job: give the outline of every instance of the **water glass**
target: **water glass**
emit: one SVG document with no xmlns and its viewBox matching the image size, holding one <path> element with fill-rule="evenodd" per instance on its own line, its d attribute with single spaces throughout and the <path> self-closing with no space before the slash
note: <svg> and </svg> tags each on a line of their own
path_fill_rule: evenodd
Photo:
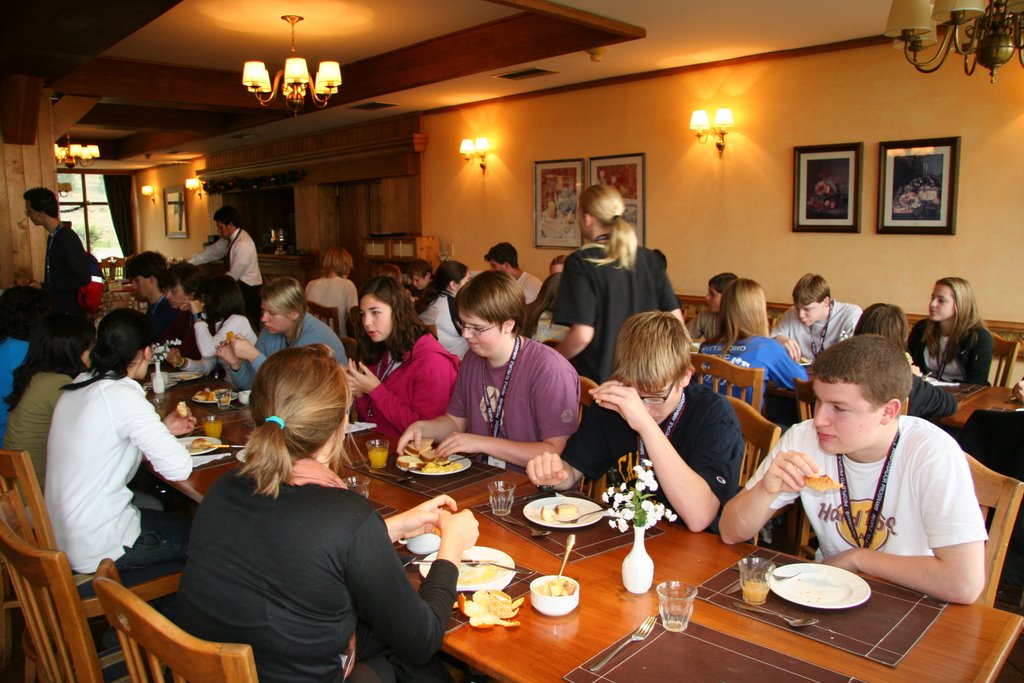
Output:
<svg viewBox="0 0 1024 683">
<path fill-rule="evenodd" d="M 772 561 L 762 557 L 748 556 L 739 561 L 740 578 L 743 600 L 749 604 L 760 605 L 765 603 L 769 591 L 771 579 L 775 566 Z"/>
<path fill-rule="evenodd" d="M 686 630 L 694 608 L 694 600 L 697 594 L 697 589 L 693 586 L 680 581 L 673 580 L 660 583 L 656 589 L 659 600 L 659 611 L 662 624 L 666 631 L 675 632 L 682 632 Z"/>
<path fill-rule="evenodd" d="M 217 389 L 215 393 L 217 404 L 220 409 L 225 409 L 229 408 L 232 400 L 230 389 Z"/>
<path fill-rule="evenodd" d="M 223 419 L 218 415 L 208 415 L 203 420 L 203 428 L 205 436 L 212 438 L 219 439 L 221 438 L 223 423 Z"/>
<path fill-rule="evenodd" d="M 370 480 L 368 477 L 360 476 L 350 476 L 344 478 L 343 481 L 348 489 L 363 496 L 368 499 L 369 495 Z"/>
<path fill-rule="evenodd" d="M 389 452 L 390 442 L 385 439 L 371 439 L 366 442 L 368 457 L 371 467 L 378 469 L 385 468 Z"/>
<path fill-rule="evenodd" d="M 499 480 L 488 483 L 489 498 L 492 514 L 499 516 L 508 516 L 511 512 L 514 500 L 515 484 L 503 480 Z"/>
</svg>

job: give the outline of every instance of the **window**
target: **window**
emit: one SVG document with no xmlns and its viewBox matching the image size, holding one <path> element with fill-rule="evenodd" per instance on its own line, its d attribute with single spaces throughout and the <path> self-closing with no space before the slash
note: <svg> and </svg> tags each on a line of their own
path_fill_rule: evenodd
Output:
<svg viewBox="0 0 1024 683">
<path fill-rule="evenodd" d="M 58 186 L 61 190 L 60 203 L 60 219 L 70 222 L 72 228 L 78 235 L 87 251 L 91 253 L 99 260 L 112 256 L 121 257 L 123 254 L 114 229 L 102 174 L 68 173 L 57 173 Z"/>
</svg>

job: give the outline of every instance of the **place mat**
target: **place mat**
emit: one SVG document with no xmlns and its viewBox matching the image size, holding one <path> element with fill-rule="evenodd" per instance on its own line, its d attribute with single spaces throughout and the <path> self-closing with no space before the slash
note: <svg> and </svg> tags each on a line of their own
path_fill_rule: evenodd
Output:
<svg viewBox="0 0 1024 683">
<path fill-rule="evenodd" d="M 680 680 L 682 668 L 690 672 L 699 672 L 699 680 L 710 681 L 756 680 L 760 683 L 789 682 L 795 680 L 829 683 L 860 683 L 857 679 L 737 638 L 691 621 L 685 633 L 667 632 L 658 621 L 648 639 L 627 647 L 597 673 L 586 670 L 629 637 L 632 631 L 612 645 L 568 673 L 563 679 L 572 683 L 590 683 L 598 681 L 617 683 L 634 683 L 639 680 Z"/>
<path fill-rule="evenodd" d="M 782 628 L 824 644 L 844 650 L 894 668 L 927 631 L 944 610 L 946 603 L 917 592 L 863 576 L 873 593 L 864 605 L 844 610 L 821 610 L 795 605 L 770 592 L 765 607 L 796 618 L 812 615 L 820 619 L 817 624 L 799 629 L 792 629 L 777 617 L 744 611 L 731 606 L 734 601 L 743 599 L 739 592 L 728 594 L 722 592 L 734 585 L 739 575 L 733 564 L 698 586 L 698 597 L 743 616 Z M 758 549 L 752 555 L 769 558 L 779 566 L 802 561 L 767 549 Z"/>
<path fill-rule="evenodd" d="M 531 495 L 516 500 L 510 516 L 519 522 L 526 524 L 528 528 L 508 521 L 507 517 L 497 516 L 492 513 L 488 502 L 471 508 L 478 514 L 484 516 L 553 555 L 562 557 L 568 536 L 574 533 L 576 537 L 576 542 L 569 559 L 570 563 L 578 561 L 622 547 L 633 545 L 633 534 L 612 529 L 605 519 L 586 527 L 562 530 L 554 529 L 531 524 L 523 515 L 523 508 L 539 496 Z M 646 538 L 650 539 L 663 534 L 664 530 L 653 527 L 646 530 Z M 552 531 L 549 535 L 540 537 L 531 537 L 530 530 L 535 528 Z M 563 492 L 558 493 L 564 497 L 572 497 Z"/>
<path fill-rule="evenodd" d="M 383 518 L 387 517 L 399 511 L 398 510 L 384 503 L 381 503 L 370 498 L 369 501 L 377 513 Z"/>
<path fill-rule="evenodd" d="M 474 461 L 468 469 L 458 473 L 442 476 L 431 476 L 411 474 L 398 469 L 391 459 L 384 469 L 377 470 L 371 467 L 367 461 L 363 460 L 348 465 L 349 468 L 374 478 L 411 491 L 431 497 L 442 494 L 450 494 L 465 487 L 505 474 L 506 470 L 482 463 Z M 410 481 L 396 482 L 393 477 L 403 477 L 412 476 Z M 381 472 L 392 476 L 383 476 Z"/>
<path fill-rule="evenodd" d="M 942 386 L 938 387 L 951 394 L 952 394 L 959 404 L 971 396 L 987 388 L 987 385 L 981 385 L 961 383 L 953 386 Z"/>
</svg>

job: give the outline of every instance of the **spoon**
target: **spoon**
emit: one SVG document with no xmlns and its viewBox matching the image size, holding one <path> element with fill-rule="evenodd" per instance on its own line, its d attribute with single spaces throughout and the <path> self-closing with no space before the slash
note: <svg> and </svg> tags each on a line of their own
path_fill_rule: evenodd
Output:
<svg viewBox="0 0 1024 683">
<path fill-rule="evenodd" d="M 819 619 L 815 617 L 792 618 L 778 612 L 759 606 L 752 605 L 748 603 L 739 601 L 733 601 L 733 606 L 740 609 L 774 616 L 782 619 L 788 623 L 791 627 L 800 628 L 809 626 L 818 623 Z"/>
<path fill-rule="evenodd" d="M 567 539 L 564 556 L 557 578 L 561 578 L 570 555 L 576 541 L 575 534 L 570 534 Z"/>
<path fill-rule="evenodd" d="M 545 537 L 551 534 L 551 530 L 540 530 L 532 527 L 509 516 L 506 516 L 501 519 L 505 522 L 521 526 L 529 530 L 532 537 Z"/>
</svg>

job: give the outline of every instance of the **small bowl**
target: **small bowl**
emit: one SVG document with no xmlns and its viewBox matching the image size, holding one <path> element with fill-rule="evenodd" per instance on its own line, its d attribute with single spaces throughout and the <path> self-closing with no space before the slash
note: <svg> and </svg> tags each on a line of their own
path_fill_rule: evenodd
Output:
<svg viewBox="0 0 1024 683">
<path fill-rule="evenodd" d="M 580 584 L 575 580 L 568 577 L 561 577 L 572 582 L 577 587 L 571 596 L 550 596 L 539 593 L 538 588 L 542 585 L 557 578 L 557 575 L 548 575 L 533 580 L 530 585 L 531 597 L 531 604 L 537 611 L 549 616 L 563 616 L 574 610 L 578 606 L 580 597 Z"/>
<path fill-rule="evenodd" d="M 248 405 L 250 401 L 250 396 L 251 390 L 238 391 L 238 397 L 237 399 L 241 405 Z"/>
<path fill-rule="evenodd" d="M 406 539 L 406 545 L 409 550 L 414 553 L 424 555 L 438 551 L 441 539 L 439 535 L 432 533 L 428 533 Z"/>
</svg>

